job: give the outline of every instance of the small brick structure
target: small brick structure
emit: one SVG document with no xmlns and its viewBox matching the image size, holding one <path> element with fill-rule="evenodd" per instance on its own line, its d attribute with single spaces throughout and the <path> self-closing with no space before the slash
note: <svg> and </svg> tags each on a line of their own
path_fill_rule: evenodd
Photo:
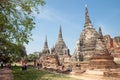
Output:
<svg viewBox="0 0 120 80">
<path fill-rule="evenodd" d="M 44 58 L 39 60 L 41 61 L 39 62 L 43 62 L 41 63 L 43 68 L 45 67 L 48 68 L 52 68 L 56 69 L 60 64 L 58 59 L 57 56 L 58 55 L 51 54 L 50 55 L 42 56 Z"/>
</svg>

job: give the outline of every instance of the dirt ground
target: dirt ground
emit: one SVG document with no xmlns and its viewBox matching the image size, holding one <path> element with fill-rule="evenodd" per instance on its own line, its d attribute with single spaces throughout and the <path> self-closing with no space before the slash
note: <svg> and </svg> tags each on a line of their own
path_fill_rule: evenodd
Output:
<svg viewBox="0 0 120 80">
<path fill-rule="evenodd" d="M 96 70 L 98 71 L 94 70 L 88 70 L 84 73 L 80 74 L 74 74 L 74 70 L 73 72 L 70 72 L 72 73 L 68 76 L 72 77 L 84 80 L 120 80 L 120 78 L 112 77 L 107 77 L 103 76 L 103 71 Z"/>
<path fill-rule="evenodd" d="M 13 77 L 12 70 L 8 69 L 0 69 L 0 80 L 13 80 Z"/>
</svg>

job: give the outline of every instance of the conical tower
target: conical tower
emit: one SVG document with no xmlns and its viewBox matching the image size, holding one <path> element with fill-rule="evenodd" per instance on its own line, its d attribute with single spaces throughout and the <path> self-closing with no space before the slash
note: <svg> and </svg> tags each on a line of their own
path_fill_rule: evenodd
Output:
<svg viewBox="0 0 120 80">
<path fill-rule="evenodd" d="M 83 60 L 88 61 L 91 57 L 93 54 L 95 47 L 96 43 L 96 39 L 100 37 L 99 36 L 98 32 L 94 29 L 89 16 L 88 13 L 88 8 L 89 7 L 85 6 L 85 21 L 84 28 L 81 33 L 80 36 L 80 37 L 77 42 L 75 50 L 73 54 L 73 56 L 77 56 L 75 57 L 77 58 L 73 57 L 75 61 L 76 58 L 78 60 L 76 61 L 82 60 L 83 57 Z"/>
<path fill-rule="evenodd" d="M 103 37 L 102 31 L 100 26 L 99 29 L 98 33 L 100 37 L 100 38 L 104 38 Z"/>
<path fill-rule="evenodd" d="M 60 27 L 58 37 L 58 43 L 60 41 L 64 42 L 62 37 L 62 33 L 61 24 Z"/>
<path fill-rule="evenodd" d="M 88 8 L 86 4 L 85 9 L 85 22 L 84 27 L 87 28 L 92 28 L 93 27 L 89 16 L 88 13 Z"/>
<path fill-rule="evenodd" d="M 54 52 L 53 53 L 57 54 L 61 65 L 63 63 L 64 59 L 65 56 L 70 57 L 70 53 L 69 50 L 66 45 L 63 39 L 62 34 L 62 28 L 60 24 L 59 34 L 58 35 L 58 39 L 55 45 Z"/>
<path fill-rule="evenodd" d="M 44 47 L 42 52 L 45 54 L 49 54 L 50 52 L 48 47 L 47 36 L 45 38 Z"/>
<path fill-rule="evenodd" d="M 65 42 L 63 40 L 62 33 L 62 29 L 60 24 L 60 27 L 58 37 L 57 43 L 55 44 L 55 48 L 56 50 L 60 50 L 61 49 L 62 51 L 63 48 L 67 48 Z"/>
<path fill-rule="evenodd" d="M 44 45 L 44 49 L 48 49 L 48 46 L 47 37 L 46 35 Z"/>
</svg>

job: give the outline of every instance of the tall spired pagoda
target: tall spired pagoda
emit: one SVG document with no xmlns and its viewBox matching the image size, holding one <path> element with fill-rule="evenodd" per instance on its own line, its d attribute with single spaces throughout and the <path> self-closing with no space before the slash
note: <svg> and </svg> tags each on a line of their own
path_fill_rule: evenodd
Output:
<svg viewBox="0 0 120 80">
<path fill-rule="evenodd" d="M 74 52 L 72 58 L 73 61 L 76 61 L 89 60 L 93 54 L 95 47 L 96 43 L 96 39 L 100 36 L 99 34 L 95 29 L 95 27 L 94 29 L 92 23 L 88 14 L 88 9 L 86 5 L 85 12 L 85 21 L 84 28 L 81 33 L 80 37 L 77 41 L 76 44 L 77 44 Z"/>
<path fill-rule="evenodd" d="M 42 52 L 41 51 L 39 55 L 41 56 L 42 55 L 46 55 L 50 54 L 49 47 L 48 48 L 47 36 L 45 38 L 44 46 Z"/>
<path fill-rule="evenodd" d="M 60 27 L 58 37 L 58 39 L 55 45 L 56 46 L 51 49 L 51 53 L 57 54 L 60 62 L 61 64 L 63 62 L 65 58 L 69 58 L 70 57 L 70 53 L 69 50 L 66 45 L 63 39 L 62 34 L 62 30 L 60 25 Z"/>
</svg>

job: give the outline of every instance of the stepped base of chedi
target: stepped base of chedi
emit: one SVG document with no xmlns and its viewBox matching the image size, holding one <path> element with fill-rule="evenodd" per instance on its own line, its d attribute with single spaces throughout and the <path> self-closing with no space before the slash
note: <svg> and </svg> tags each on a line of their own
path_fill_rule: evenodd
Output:
<svg viewBox="0 0 120 80">
<path fill-rule="evenodd" d="M 103 39 L 98 39 L 96 43 L 96 46 L 94 55 L 93 55 L 89 64 L 89 67 L 92 68 L 99 69 L 103 69 L 116 68 L 117 66 L 115 62 L 114 63 L 113 58 L 114 57 L 110 56 L 110 54 L 107 49 Z"/>
<path fill-rule="evenodd" d="M 110 68 L 116 68 L 116 64 L 113 60 L 113 57 L 112 56 L 102 55 L 98 55 L 100 56 L 95 56 L 92 58 L 91 59 L 89 66 L 92 68 L 100 69 L 107 68 L 105 69 Z"/>
</svg>

